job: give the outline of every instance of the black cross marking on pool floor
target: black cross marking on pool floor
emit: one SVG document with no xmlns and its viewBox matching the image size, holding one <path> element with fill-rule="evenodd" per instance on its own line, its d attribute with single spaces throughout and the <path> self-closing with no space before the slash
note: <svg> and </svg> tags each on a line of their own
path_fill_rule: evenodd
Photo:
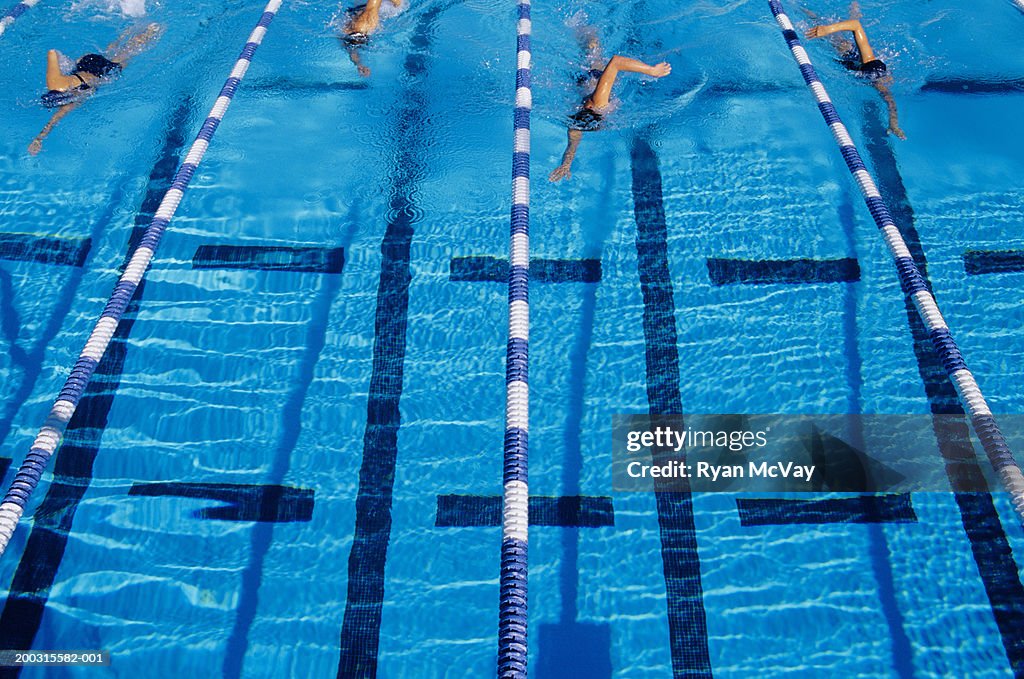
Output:
<svg viewBox="0 0 1024 679">
<path fill-rule="evenodd" d="M 916 523 L 918 519 L 907 493 L 888 495 L 876 495 L 818 500 L 751 499 L 739 498 L 736 502 L 741 525 L 746 526 L 814 524 Z"/>
<path fill-rule="evenodd" d="M 20 233 L 0 233 L 0 259 L 12 261 L 20 261 L 80 267 L 83 265 L 91 247 L 91 238 L 75 239 L 43 236 Z"/>
<path fill-rule="evenodd" d="M 314 490 L 275 485 L 233 484 L 219 483 L 170 483 L 133 484 L 129 492 L 130 496 L 151 497 L 175 497 L 213 500 L 226 503 L 222 506 L 206 507 L 197 510 L 191 515 L 195 518 L 234 521 L 272 522 L 277 523 L 311 521 L 314 502 Z"/>
<path fill-rule="evenodd" d="M 707 263 L 708 273 L 713 284 L 720 286 L 731 284 L 808 284 L 819 283 L 856 282 L 860 280 L 860 269 L 856 259 L 850 258 L 827 260 L 800 259 L 784 260 L 746 260 L 715 258 L 708 258 Z"/>
<path fill-rule="evenodd" d="M 341 274 L 345 261 L 344 248 L 299 247 L 273 246 L 239 246 L 220 244 L 209 244 L 198 247 L 192 259 L 192 269 L 227 269 L 302 272 L 333 274 Z"/>
<path fill-rule="evenodd" d="M 954 78 L 930 79 L 920 88 L 920 92 L 931 92 L 947 94 L 1007 94 L 1024 92 L 1024 78 L 985 79 Z"/>
<path fill-rule="evenodd" d="M 1019 273 L 1024 272 L 1024 250 L 1009 250 L 1005 251 L 968 251 L 963 255 L 965 272 L 969 275 L 976 275 L 1000 273 Z"/>
<path fill-rule="evenodd" d="M 556 497 L 532 496 L 529 500 L 529 524 L 537 526 L 581 527 L 594 528 L 614 525 L 614 512 L 611 498 L 596 496 L 560 496 Z M 466 527 L 501 526 L 502 496 L 454 495 L 438 495 L 437 500 L 437 509 L 435 525 L 439 527 Z"/>
<path fill-rule="evenodd" d="M 530 282 L 543 283 L 595 283 L 600 282 L 602 275 L 600 259 L 563 260 L 553 259 L 532 259 L 530 263 Z M 508 281 L 509 265 L 507 258 L 488 256 L 468 256 L 453 258 L 450 262 L 450 280 L 457 282 L 489 282 L 504 283 Z"/>
</svg>

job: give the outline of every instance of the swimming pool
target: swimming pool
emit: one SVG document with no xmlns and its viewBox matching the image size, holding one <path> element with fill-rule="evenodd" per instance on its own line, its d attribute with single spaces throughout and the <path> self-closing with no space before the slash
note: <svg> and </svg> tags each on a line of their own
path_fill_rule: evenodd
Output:
<svg viewBox="0 0 1024 679">
<path fill-rule="evenodd" d="M 110 668 L 26 668 L 21 676 L 223 675 L 235 676 L 482 676 L 494 673 L 499 540 L 494 499 L 500 495 L 506 293 L 499 261 L 506 256 L 514 38 L 513 7 L 446 0 L 415 5 L 391 20 L 365 56 L 373 75 L 360 79 L 334 36 L 339 7 L 287 2 L 275 20 L 167 235 L 62 451 L 0 564 L 2 648 L 110 650 Z M 546 497 L 585 496 L 581 510 L 553 502 L 547 523 L 530 530 L 530 668 L 536 676 L 1009 676 L 1024 671 L 1021 530 L 1006 497 L 922 493 L 870 523 L 742 522 L 735 494 L 694 495 L 691 501 L 611 491 L 610 419 L 622 412 L 927 413 L 947 407 L 951 392 L 909 319 L 887 254 L 763 1 L 677 6 L 659 1 L 533 7 L 532 361 L 531 494 Z M 135 225 L 146 225 L 261 10 L 242 2 L 156 3 L 145 17 L 168 27 L 160 42 L 58 126 L 35 159 L 23 151 L 48 116 L 37 104 L 48 47 L 74 54 L 100 49 L 131 21 L 114 2 L 42 3 L 25 13 L 0 39 L 6 133 L 0 143 L 0 299 L 6 350 L 0 358 L 2 456 L 19 465 L 119 273 Z M 850 76 L 821 41 L 806 45 L 908 240 L 917 240 L 939 303 L 996 413 L 1020 413 L 1024 403 L 1019 267 L 988 273 L 979 252 L 1020 250 L 1024 56 L 1015 47 L 1024 14 L 1009 0 L 990 0 L 966 10 L 950 2 L 865 4 L 866 29 L 892 70 L 906 143 L 885 137 L 884 108 L 876 92 Z M 602 132 L 584 137 L 570 181 L 546 182 L 565 145 L 564 117 L 577 104 L 578 51 L 568 21 L 583 9 L 609 51 L 673 63 L 667 80 L 623 79 L 618 112 Z M 835 282 L 716 284 L 711 269 L 756 261 L 764 277 L 792 259 L 844 263 Z M 812 8 L 831 20 L 847 10 L 836 5 Z"/>
</svg>

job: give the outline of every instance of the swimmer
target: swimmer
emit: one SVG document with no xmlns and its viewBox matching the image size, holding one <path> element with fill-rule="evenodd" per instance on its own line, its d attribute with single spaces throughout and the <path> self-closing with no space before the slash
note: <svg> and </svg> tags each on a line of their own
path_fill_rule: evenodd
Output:
<svg viewBox="0 0 1024 679">
<path fill-rule="evenodd" d="M 128 38 L 128 31 L 121 35 L 119 39 L 107 47 L 106 52 L 110 54 L 110 58 L 95 53 L 87 54 L 80 58 L 68 74 L 63 73 L 61 67 L 61 55 L 55 50 L 48 50 L 47 59 L 46 84 L 48 91 L 40 97 L 44 107 L 58 109 L 41 131 L 28 146 L 28 152 L 33 155 L 40 153 L 43 139 L 51 132 L 55 125 L 92 93 L 98 86 L 108 81 L 110 77 L 119 74 L 127 62 L 162 32 L 162 26 L 152 23 L 142 32 Z"/>
<path fill-rule="evenodd" d="M 848 69 L 868 79 L 882 97 L 888 108 L 889 122 L 888 131 L 903 141 L 907 137 L 898 124 L 898 115 L 896 103 L 889 87 L 894 80 L 888 73 L 887 66 L 882 60 L 877 58 L 868 40 L 860 21 L 861 15 L 858 5 L 855 1 L 851 6 L 850 19 L 836 23 L 812 26 L 805 34 L 808 39 L 825 37 L 835 33 L 848 31 L 852 32 L 855 43 L 851 43 L 845 39 L 834 39 L 833 44 L 841 55 L 839 62 Z M 819 17 L 808 11 L 804 10 L 813 21 L 817 21 Z"/>
<path fill-rule="evenodd" d="M 594 131 L 600 128 L 603 118 L 608 112 L 612 89 L 620 72 L 636 72 L 659 78 L 666 76 L 671 72 L 671 67 L 666 61 L 652 66 L 635 59 L 614 54 L 606 63 L 601 55 L 600 45 L 596 35 L 591 28 L 579 32 L 578 36 L 587 53 L 589 66 L 577 79 L 577 83 L 588 89 L 593 86 L 593 92 L 584 98 L 578 111 L 569 117 L 568 140 L 560 165 L 550 173 L 549 180 L 555 182 L 571 176 L 571 166 L 584 132 Z"/>
<path fill-rule="evenodd" d="M 371 73 L 370 69 L 363 64 L 358 50 L 367 44 L 371 35 L 378 30 L 380 21 L 380 9 L 382 0 L 368 0 L 366 5 L 355 7 L 348 11 L 350 18 L 342 30 L 341 42 L 348 50 L 350 59 L 362 77 L 368 77 Z M 388 0 L 396 8 L 401 6 L 402 0 Z"/>
</svg>

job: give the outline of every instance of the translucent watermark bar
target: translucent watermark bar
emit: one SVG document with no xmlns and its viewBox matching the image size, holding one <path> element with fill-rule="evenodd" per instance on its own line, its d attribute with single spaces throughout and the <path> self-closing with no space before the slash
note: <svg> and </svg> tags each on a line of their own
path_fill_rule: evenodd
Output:
<svg viewBox="0 0 1024 679">
<path fill-rule="evenodd" d="M 628 492 L 848 492 L 895 493 L 918 492 L 998 492 L 1002 489 L 963 415 L 799 415 L 763 414 L 613 415 L 613 490 Z M 1004 416 L 1000 419 L 1008 441 L 1021 448 L 1024 416 Z"/>
</svg>

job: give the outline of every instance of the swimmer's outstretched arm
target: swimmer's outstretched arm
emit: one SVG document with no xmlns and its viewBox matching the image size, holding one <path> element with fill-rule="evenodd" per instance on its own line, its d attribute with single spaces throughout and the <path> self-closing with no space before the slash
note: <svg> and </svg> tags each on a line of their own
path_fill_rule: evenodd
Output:
<svg viewBox="0 0 1024 679">
<path fill-rule="evenodd" d="M 43 139 L 48 135 L 60 120 L 64 117 L 72 110 L 77 107 L 80 102 L 74 102 L 60 107 L 53 115 L 50 120 L 28 146 L 28 151 L 32 156 L 36 155 L 41 151 Z"/>
<path fill-rule="evenodd" d="M 569 129 L 567 147 L 563 154 L 561 164 L 549 174 L 549 181 L 555 182 L 571 176 L 571 167 L 580 142 L 582 138 L 582 131 L 575 129 Z"/>
<path fill-rule="evenodd" d="M 356 67 L 360 75 L 364 77 L 370 76 L 371 72 L 369 68 L 363 64 L 358 48 L 350 47 L 348 50 L 348 54 L 351 61 Z"/>
<path fill-rule="evenodd" d="M 855 19 L 848 20 L 826 25 L 815 26 L 806 31 L 805 36 L 811 39 L 823 37 L 842 31 L 851 31 L 853 35 L 861 56 L 862 63 L 866 63 L 872 61 L 875 57 L 862 26 L 859 20 Z"/>
<path fill-rule="evenodd" d="M 593 93 L 589 98 L 589 103 L 598 108 L 602 108 L 608 105 L 612 89 L 619 72 L 636 72 L 660 78 L 671 73 L 671 67 L 666 61 L 655 65 L 649 65 L 641 61 L 619 55 L 615 55 L 610 59 L 603 72 Z"/>
<path fill-rule="evenodd" d="M 879 81 L 874 81 L 873 84 L 880 94 L 888 107 L 889 122 L 888 131 L 900 139 L 905 141 L 906 135 L 899 126 L 897 108 L 895 100 L 887 84 Z"/>
</svg>

